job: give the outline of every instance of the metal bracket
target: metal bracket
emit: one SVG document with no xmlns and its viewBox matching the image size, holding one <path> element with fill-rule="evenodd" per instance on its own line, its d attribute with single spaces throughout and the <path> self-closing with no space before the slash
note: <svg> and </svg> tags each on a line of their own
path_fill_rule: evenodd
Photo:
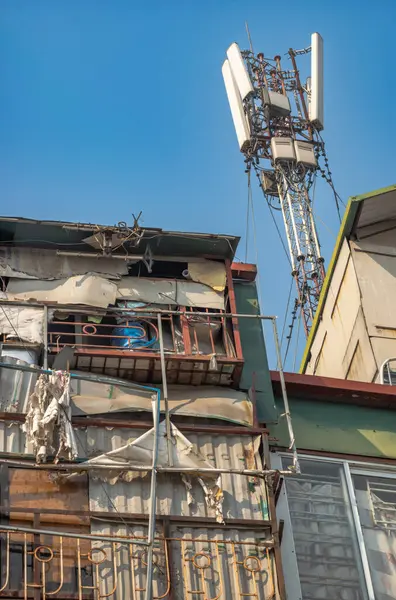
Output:
<svg viewBox="0 0 396 600">
<path fill-rule="evenodd" d="M 152 266 L 154 262 L 153 255 L 150 245 L 148 244 L 143 255 L 142 261 L 151 275 L 152 272 Z"/>
</svg>

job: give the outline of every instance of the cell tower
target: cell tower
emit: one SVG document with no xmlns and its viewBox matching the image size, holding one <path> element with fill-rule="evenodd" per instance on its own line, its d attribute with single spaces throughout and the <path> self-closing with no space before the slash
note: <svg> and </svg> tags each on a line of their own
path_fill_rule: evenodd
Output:
<svg viewBox="0 0 396 600">
<path fill-rule="evenodd" d="M 297 303 L 300 308 L 306 335 L 308 335 L 314 317 L 325 275 L 324 266 L 312 211 L 310 192 L 316 175 L 319 170 L 334 189 L 320 132 L 324 128 L 323 105 L 323 40 L 317 32 L 311 37 L 311 46 L 302 50 L 289 50 L 287 54 L 291 62 L 290 69 L 285 70 L 281 63 L 281 57 L 267 58 L 261 53 L 255 55 L 252 50 L 242 52 L 235 42 L 227 49 L 227 57 L 222 68 L 223 76 L 240 149 L 244 155 L 248 171 L 253 167 L 259 177 L 260 185 L 269 204 L 275 201 L 282 212 L 292 269 L 298 292 Z M 311 53 L 311 75 L 303 86 L 295 57 Z M 318 164 L 324 156 L 324 169 Z"/>
</svg>

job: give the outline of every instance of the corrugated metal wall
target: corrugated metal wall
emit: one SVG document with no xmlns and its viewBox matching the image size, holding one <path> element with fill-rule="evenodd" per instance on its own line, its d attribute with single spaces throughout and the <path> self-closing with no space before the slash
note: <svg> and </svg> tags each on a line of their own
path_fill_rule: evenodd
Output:
<svg viewBox="0 0 396 600">
<path fill-rule="evenodd" d="M 169 598 L 169 583 L 172 582 L 172 598 L 181 600 L 199 597 L 213 599 L 241 600 L 247 597 L 265 600 L 278 598 L 274 565 L 271 553 L 265 547 L 266 538 L 260 531 L 253 531 L 176 527 L 170 529 L 167 549 L 163 540 L 156 540 L 153 579 L 154 597 Z M 95 547 L 105 549 L 108 559 L 100 567 L 101 594 L 109 594 L 116 587 L 113 597 L 117 599 L 142 600 L 146 584 L 146 556 L 143 547 L 138 545 L 138 538 L 146 536 L 147 532 L 144 527 L 132 525 L 128 528 L 99 521 L 93 521 L 91 532 L 98 535 L 137 536 L 137 544 L 132 546 L 130 553 L 126 547 L 119 546 L 115 552 L 117 569 L 115 579 L 112 561 L 112 550 L 108 544 L 95 543 Z M 162 534 L 158 530 L 158 537 Z"/>
<path fill-rule="evenodd" d="M 25 453 L 25 434 L 22 432 L 20 423 L 17 423 L 5 421 L 0 421 L 0 452 L 5 453 L 10 453 L 21 454 Z"/>
<path fill-rule="evenodd" d="M 187 434 L 188 438 L 198 451 L 217 468 L 251 469 L 262 468 L 260 457 L 254 448 L 255 440 L 249 436 L 231 435 Z M 90 479 L 90 509 L 96 511 L 115 511 L 148 514 L 150 501 L 150 476 L 129 482 L 120 481 L 113 485 Z M 261 480 L 241 475 L 221 474 L 221 483 L 224 495 L 223 512 L 225 518 L 252 519 L 260 519 L 267 518 L 267 506 L 265 488 Z M 192 479 L 195 504 L 188 506 L 187 501 L 186 489 L 179 475 L 159 474 L 157 494 L 157 514 L 204 517 L 215 517 L 214 510 L 207 507 L 202 487 Z M 137 438 L 142 434 L 141 430 L 95 428 L 91 427 L 86 430 L 86 447 L 90 453 L 99 453 L 117 448 Z M 82 441 L 82 430 L 78 430 L 79 440 Z"/>
<path fill-rule="evenodd" d="M 232 435 L 187 434 L 188 438 L 202 455 L 216 467 L 238 469 L 261 469 L 263 464 L 256 449 L 259 439 L 248 436 Z M 113 485 L 98 480 L 90 479 L 90 509 L 94 511 L 117 511 L 138 514 L 148 514 L 150 503 L 150 476 L 129 482 L 120 481 Z M 263 480 L 241 475 L 221 474 L 221 483 L 224 495 L 223 512 L 225 519 L 254 519 L 259 520 L 268 518 L 266 493 Z M 157 514 L 215 518 L 214 510 L 207 507 L 203 490 L 198 482 L 192 478 L 194 503 L 188 506 L 185 486 L 178 474 L 158 474 Z M 80 457 L 97 455 L 118 448 L 140 437 L 144 431 L 134 429 L 89 427 L 85 429 L 75 428 Z M 20 423 L 4 422 L 0 421 L 0 452 L 31 455 L 31 448 L 25 446 L 25 435 L 22 431 Z"/>
</svg>

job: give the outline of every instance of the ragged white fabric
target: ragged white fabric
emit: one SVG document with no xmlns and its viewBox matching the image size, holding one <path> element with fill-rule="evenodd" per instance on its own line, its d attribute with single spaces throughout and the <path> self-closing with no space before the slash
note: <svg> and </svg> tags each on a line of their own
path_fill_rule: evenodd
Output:
<svg viewBox="0 0 396 600">
<path fill-rule="evenodd" d="M 216 520 L 220 523 L 224 523 L 222 510 L 223 494 L 221 486 L 221 476 L 215 472 L 213 474 L 201 469 L 214 469 L 214 465 L 198 452 L 194 448 L 193 444 L 171 422 L 171 435 L 172 439 L 171 450 L 173 467 L 189 469 L 193 468 L 195 472 L 187 471 L 181 474 L 181 478 L 186 488 L 188 505 L 194 504 L 192 478 L 196 479 L 204 491 L 206 503 L 209 508 L 214 509 Z M 128 465 L 135 465 L 151 467 L 153 458 L 154 438 L 154 427 L 137 439 L 119 448 L 88 460 L 92 468 L 90 475 L 114 485 L 119 479 L 129 482 L 139 477 L 145 477 L 149 471 L 132 471 Z M 162 467 L 170 467 L 169 460 L 165 420 L 159 424 L 158 439 L 158 457 L 157 466 Z M 94 469 L 95 463 L 109 466 L 108 470 Z M 125 469 L 120 471 L 119 466 L 125 464 Z M 112 470 L 111 465 L 118 466 Z"/>
<path fill-rule="evenodd" d="M 29 398 L 26 418 L 23 429 L 27 436 L 27 442 L 31 443 L 38 463 L 46 462 L 48 454 L 55 454 L 55 463 L 62 457 L 73 461 L 78 455 L 77 445 L 71 421 L 70 374 L 58 371 L 49 376 L 41 374 L 38 379 L 33 393 Z"/>
</svg>

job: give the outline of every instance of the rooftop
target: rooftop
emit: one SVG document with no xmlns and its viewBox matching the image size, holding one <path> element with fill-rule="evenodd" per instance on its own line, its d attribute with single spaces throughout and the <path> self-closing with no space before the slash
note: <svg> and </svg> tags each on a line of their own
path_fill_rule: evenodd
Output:
<svg viewBox="0 0 396 600">
<path fill-rule="evenodd" d="M 123 247 L 130 254 L 143 254 L 149 245 L 152 252 L 160 256 L 168 255 L 185 257 L 189 255 L 233 260 L 240 237 L 208 233 L 201 233 L 166 231 L 156 228 L 137 227 L 136 231 L 140 234 L 136 244 L 136 237 L 129 237 L 129 233 L 134 229 L 123 222 L 116 225 L 104 225 L 58 221 L 47 221 L 17 217 L 0 217 L 0 245 L 26 246 L 40 248 L 61 248 L 71 251 L 90 251 L 94 246 L 91 237 L 105 231 L 117 236 L 125 236 Z"/>
</svg>

